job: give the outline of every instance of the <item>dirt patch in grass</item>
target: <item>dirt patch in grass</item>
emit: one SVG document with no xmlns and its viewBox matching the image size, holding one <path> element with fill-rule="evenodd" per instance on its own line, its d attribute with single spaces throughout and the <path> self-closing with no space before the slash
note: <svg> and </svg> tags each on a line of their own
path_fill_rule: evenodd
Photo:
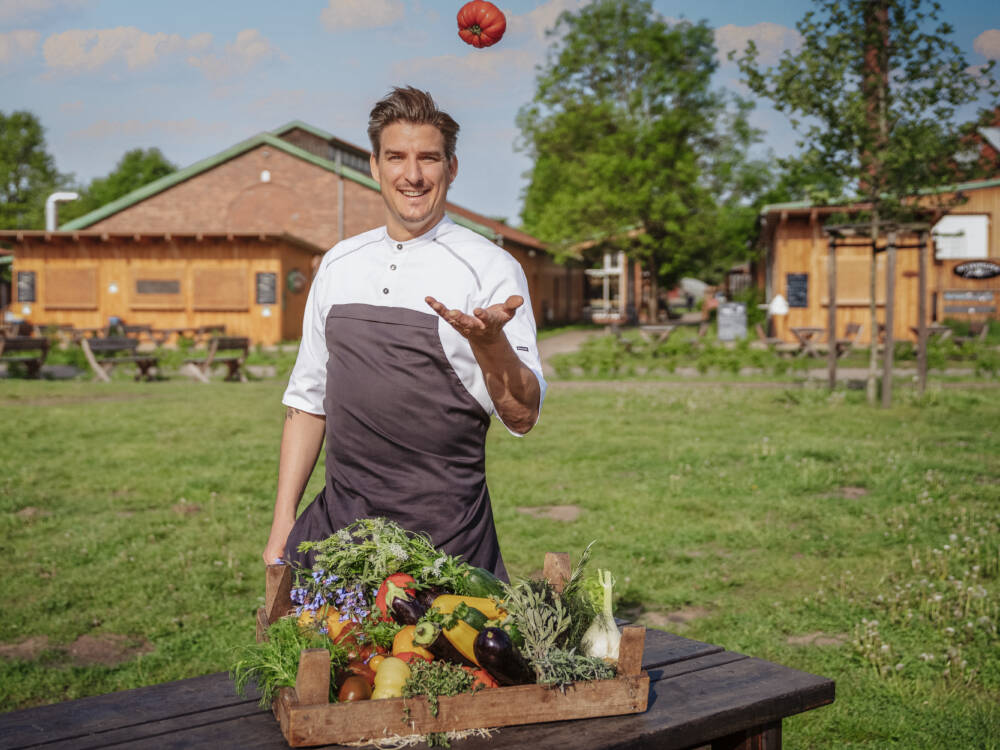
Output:
<svg viewBox="0 0 1000 750">
<path fill-rule="evenodd" d="M 181 501 L 173 505 L 172 508 L 173 512 L 183 516 L 196 514 L 202 509 L 196 504 L 190 503 L 183 499 Z"/>
<path fill-rule="evenodd" d="M 7 660 L 12 660 L 29 661 L 34 659 L 40 654 L 49 648 L 49 640 L 47 636 L 33 636 L 17 643 L 0 643 L 0 658 Z"/>
<path fill-rule="evenodd" d="M 682 629 L 696 619 L 708 616 L 710 613 L 707 609 L 699 607 L 689 607 L 670 612 L 655 612 L 649 611 L 640 613 L 634 617 L 636 623 L 649 627 L 669 629 Z"/>
<path fill-rule="evenodd" d="M 558 505 L 554 506 L 518 507 L 517 512 L 539 519 L 567 522 L 573 522 L 579 517 L 582 511 L 578 506 L 572 505 Z"/>
<path fill-rule="evenodd" d="M 845 499 L 858 499 L 867 496 L 870 491 L 866 488 L 858 486 L 845 486 L 840 488 L 839 495 Z"/>
<path fill-rule="evenodd" d="M 92 635 L 84 634 L 68 647 L 67 652 L 72 664 L 76 666 L 113 666 L 130 661 L 139 654 L 152 652 L 155 648 L 149 641 L 118 634 L 109 633 L 107 634 Z"/>
<path fill-rule="evenodd" d="M 22 520 L 28 521 L 40 518 L 51 516 L 51 512 L 43 510 L 33 506 L 26 506 L 14 514 Z"/>
<path fill-rule="evenodd" d="M 811 633 L 788 637 L 786 642 L 790 645 L 807 646 L 811 645 L 820 646 L 840 646 L 847 642 L 847 636 L 844 634 L 827 634 L 820 631 L 816 631 Z"/>
</svg>

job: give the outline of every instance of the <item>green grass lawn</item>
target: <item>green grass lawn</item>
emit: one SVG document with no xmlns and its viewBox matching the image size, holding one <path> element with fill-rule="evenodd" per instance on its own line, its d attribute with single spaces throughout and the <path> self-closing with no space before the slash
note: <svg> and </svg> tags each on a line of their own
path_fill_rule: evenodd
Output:
<svg viewBox="0 0 1000 750">
<path fill-rule="evenodd" d="M 502 547 L 512 575 L 536 573 L 544 550 L 579 552 L 595 538 L 594 566 L 610 567 L 618 580 L 618 612 L 647 624 L 836 679 L 836 703 L 785 721 L 786 747 L 1000 747 L 1000 410 L 996 388 L 933 391 L 922 397 L 902 389 L 892 410 L 869 409 L 861 394 L 757 385 L 606 381 L 552 383 L 541 422 L 526 439 L 515 439 L 495 424 L 488 438 L 490 488 Z M 0 621 L 0 711 L 228 669 L 233 646 L 253 639 L 253 615 L 263 596 L 262 549 L 269 527 L 283 410 L 278 379 L 241 384 L 0 381 L 0 422 L 5 426 L 0 462 L 0 552 L 6 568 L 4 617 Z M 85 646 L 96 642 L 130 654 L 122 664 L 102 664 Z M 556 504 L 579 509 L 573 521 L 539 519 L 535 515 Z M 307 493 L 317 492 L 323 477 L 317 472 Z"/>
</svg>

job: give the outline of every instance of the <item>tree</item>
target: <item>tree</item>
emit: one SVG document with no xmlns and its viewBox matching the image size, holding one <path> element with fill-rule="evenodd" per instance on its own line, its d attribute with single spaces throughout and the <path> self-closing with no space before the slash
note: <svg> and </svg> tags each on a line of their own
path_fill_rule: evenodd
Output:
<svg viewBox="0 0 1000 750">
<path fill-rule="evenodd" d="M 558 40 L 537 77 L 535 97 L 517 114 L 524 149 L 533 160 L 521 215 L 525 227 L 564 254 L 585 241 L 609 249 L 621 249 L 644 264 L 655 287 L 649 303 L 655 320 L 656 280 L 672 281 L 728 251 L 718 246 L 718 182 L 724 182 L 736 206 L 742 198 L 733 176 L 741 172 L 740 151 L 757 136 L 746 124 L 744 106 L 727 112 L 725 98 L 709 86 L 716 65 L 713 31 L 703 23 L 680 22 L 672 26 L 655 13 L 649 0 L 596 0 L 574 13 L 562 13 L 550 35 Z"/>
<path fill-rule="evenodd" d="M 35 115 L 27 111 L 14 111 L 10 115 L 0 112 L 0 229 L 44 229 L 44 207 L 47 196 L 71 178 L 57 172 L 53 157 L 47 152 L 43 128 Z"/>
<path fill-rule="evenodd" d="M 87 187 L 80 190 L 81 199 L 61 205 L 60 210 L 60 223 L 64 223 L 93 211 L 143 186 L 175 171 L 177 167 L 164 157 L 158 148 L 141 149 L 137 148 L 126 152 L 118 162 L 114 170 L 103 178 L 94 178 Z"/>
<path fill-rule="evenodd" d="M 923 0 L 816 0 L 817 10 L 809 11 L 796 26 L 804 41 L 798 50 L 786 52 L 773 68 L 760 68 L 752 41 L 739 63 L 748 86 L 756 93 L 772 100 L 777 110 L 788 113 L 803 138 L 801 142 L 827 173 L 840 180 L 852 194 L 833 202 L 862 201 L 868 205 L 869 239 L 875 243 L 885 222 L 904 222 L 923 214 L 929 201 L 943 212 L 959 198 L 945 189 L 959 180 L 976 176 L 977 162 L 956 160 L 971 127 L 955 121 L 959 110 L 985 95 L 996 97 L 998 89 L 992 77 L 992 62 L 979 71 L 971 70 L 960 49 L 949 39 L 954 29 L 939 19 L 940 4 Z M 875 401 L 876 347 L 872 346 L 868 383 L 868 400 Z M 871 320 L 875 323 L 875 266 L 873 253 L 870 278 Z"/>
</svg>

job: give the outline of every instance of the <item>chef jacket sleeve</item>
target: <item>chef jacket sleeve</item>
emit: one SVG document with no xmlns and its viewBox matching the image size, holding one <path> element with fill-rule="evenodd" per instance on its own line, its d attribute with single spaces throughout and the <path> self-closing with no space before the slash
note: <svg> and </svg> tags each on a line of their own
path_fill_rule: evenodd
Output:
<svg viewBox="0 0 1000 750">
<path fill-rule="evenodd" d="M 295 364 L 282 400 L 284 405 L 317 415 L 325 415 L 324 402 L 326 387 L 326 363 L 328 358 L 325 331 L 325 312 L 328 306 L 323 303 L 324 295 L 324 270 L 328 267 L 325 259 L 314 279 L 307 298 L 303 320 L 301 341 Z"/>
</svg>

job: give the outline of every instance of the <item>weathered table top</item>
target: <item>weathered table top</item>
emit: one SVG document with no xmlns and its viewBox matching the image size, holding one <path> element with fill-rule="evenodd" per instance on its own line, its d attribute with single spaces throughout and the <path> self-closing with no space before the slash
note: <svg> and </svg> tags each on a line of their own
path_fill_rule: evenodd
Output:
<svg viewBox="0 0 1000 750">
<path fill-rule="evenodd" d="M 452 744 L 459 750 L 496 750 L 527 747 L 558 748 L 691 748 L 709 744 L 714 748 L 780 748 L 781 719 L 834 701 L 834 684 L 831 680 L 661 631 L 647 631 L 643 665 L 650 675 L 649 710 L 641 714 L 510 727 L 495 732 L 490 739 L 470 738 Z M 9 713 L 0 715 L 0 749 L 43 747 L 47 750 L 123 747 L 164 750 L 171 748 L 271 748 L 281 750 L 287 747 L 272 713 L 257 706 L 256 696 L 238 697 L 226 672 Z"/>
</svg>

